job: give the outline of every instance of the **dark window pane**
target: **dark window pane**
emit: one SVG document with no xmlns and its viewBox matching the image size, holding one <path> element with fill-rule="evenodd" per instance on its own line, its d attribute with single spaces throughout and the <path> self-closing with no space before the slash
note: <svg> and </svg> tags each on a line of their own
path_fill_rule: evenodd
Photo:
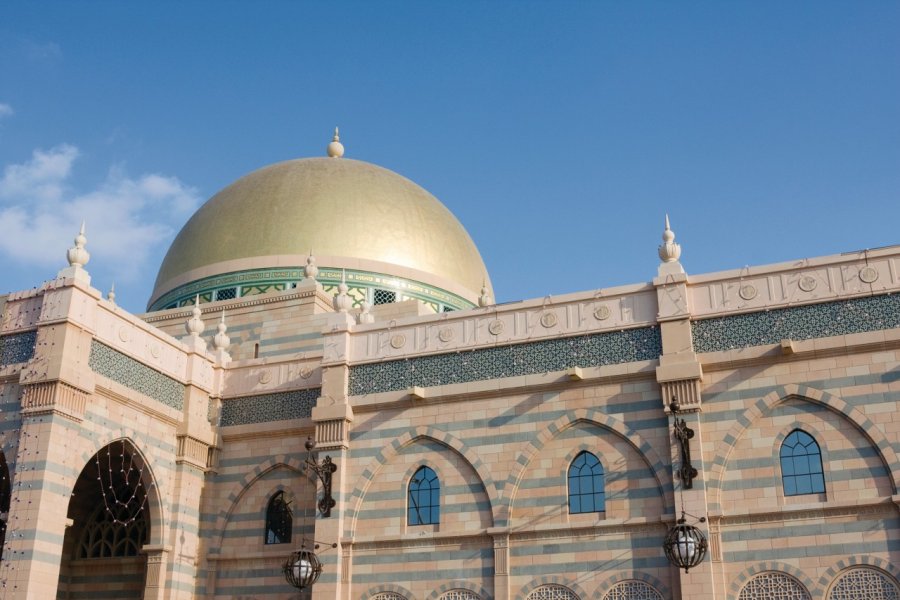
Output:
<svg viewBox="0 0 900 600">
<path fill-rule="evenodd" d="M 568 472 L 568 478 L 569 510 L 570 514 L 600 512 L 604 510 L 603 501 L 604 477 L 602 465 L 597 457 L 586 451 L 580 453 L 571 463 Z"/>
<path fill-rule="evenodd" d="M 440 497 L 440 484 L 436 474 L 430 467 L 422 466 L 416 472 L 409 482 L 408 489 L 408 525 L 416 525 L 435 524 L 439 523 L 440 513 L 439 509 Z"/>
</svg>

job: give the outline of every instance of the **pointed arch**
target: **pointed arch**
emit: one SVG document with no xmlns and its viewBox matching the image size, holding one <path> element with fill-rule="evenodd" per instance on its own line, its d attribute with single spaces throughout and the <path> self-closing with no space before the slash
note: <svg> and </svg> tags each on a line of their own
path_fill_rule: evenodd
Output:
<svg viewBox="0 0 900 600">
<path fill-rule="evenodd" d="M 490 504 L 492 522 L 496 522 L 495 513 L 497 502 L 497 487 L 488 470 L 478 455 L 466 444 L 451 434 L 430 426 L 419 426 L 400 435 L 380 450 L 356 481 L 348 499 L 348 509 L 346 515 L 345 537 L 351 537 L 357 526 L 357 522 L 362 502 L 372 482 L 379 471 L 405 448 L 411 444 L 423 440 L 431 440 L 448 448 L 460 456 L 476 474 Z"/>
<path fill-rule="evenodd" d="M 496 526 L 508 526 L 512 504 L 519 486 L 528 466 L 534 457 L 552 440 L 566 430 L 579 423 L 587 423 L 610 431 L 627 441 L 645 463 L 654 477 L 661 497 L 673 489 L 671 471 L 648 442 L 623 422 L 596 409 L 587 409 L 581 408 L 570 412 L 560 417 L 548 426 L 536 432 L 532 440 L 518 455 L 513 463 L 515 467 L 503 485 L 504 495 L 500 497 L 500 503 L 497 509 Z"/>
<path fill-rule="evenodd" d="M 623 582 L 636 581 L 644 583 L 652 587 L 665 598 L 670 598 L 674 597 L 671 591 L 670 586 L 653 576 L 646 573 L 635 571 L 621 571 L 611 576 L 602 582 L 594 591 L 593 600 L 603 600 L 613 587 Z"/>
<path fill-rule="evenodd" d="M 866 554 L 858 554 L 843 558 L 826 570 L 818 580 L 819 587 L 823 590 L 830 590 L 840 575 L 852 568 L 867 567 L 880 570 L 894 578 L 895 582 L 900 583 L 900 567 L 896 566 L 890 562 L 879 557 Z"/>
<path fill-rule="evenodd" d="M 587 600 L 589 597 L 583 589 L 572 579 L 553 575 L 548 575 L 533 580 L 521 588 L 519 592 L 515 595 L 515 600 L 525 600 L 533 593 L 546 587 L 555 588 L 564 588 L 576 596 L 578 600 Z"/>
<path fill-rule="evenodd" d="M 806 590 L 812 598 L 823 598 L 823 590 L 802 571 L 798 568 L 792 565 L 778 561 L 763 561 L 752 565 L 743 570 L 730 585 L 727 596 L 727 600 L 738 600 L 741 592 L 747 583 L 756 576 L 765 573 L 779 573 L 787 575 L 798 581 Z"/>
<path fill-rule="evenodd" d="M 709 475 L 710 508 L 717 511 L 721 509 L 722 484 L 726 467 L 732 451 L 747 429 L 771 411 L 777 405 L 792 399 L 800 400 L 822 405 L 851 423 L 855 428 L 875 449 L 890 478 L 894 494 L 900 493 L 900 461 L 892 445 L 881 430 L 867 417 L 847 402 L 829 393 L 805 385 L 789 384 L 777 387 L 758 400 L 739 415 L 730 429 L 716 447 Z"/>
<path fill-rule="evenodd" d="M 286 469 L 304 477 L 311 482 L 317 483 L 303 467 L 303 463 L 299 459 L 282 455 L 276 455 L 265 460 L 248 473 L 239 481 L 232 485 L 230 493 L 224 499 L 227 504 L 227 509 L 219 511 L 216 517 L 214 532 L 216 543 L 212 548 L 221 548 L 227 525 L 243 497 L 256 482 L 271 472 L 280 468 Z"/>
</svg>

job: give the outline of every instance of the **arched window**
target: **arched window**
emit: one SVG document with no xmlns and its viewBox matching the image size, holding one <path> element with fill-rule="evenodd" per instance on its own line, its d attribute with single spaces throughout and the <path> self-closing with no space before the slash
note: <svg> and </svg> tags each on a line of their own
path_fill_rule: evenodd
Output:
<svg viewBox="0 0 900 600">
<path fill-rule="evenodd" d="M 547 584 L 539 587 L 530 592 L 525 600 L 579 600 L 579 597 L 570 589 L 561 585 Z"/>
<path fill-rule="evenodd" d="M 293 525 L 293 517 L 289 502 L 283 491 L 279 491 L 271 497 L 266 510 L 266 521 L 265 544 L 275 544 L 290 543 Z"/>
<path fill-rule="evenodd" d="M 900 600 L 900 591 L 891 577 L 879 570 L 863 567 L 856 567 L 844 572 L 836 581 L 828 596 L 829 600 L 855 600 L 859 599 L 872 600 Z"/>
<path fill-rule="evenodd" d="M 663 596 L 654 587 L 647 583 L 635 580 L 629 580 L 617 584 L 604 596 L 603 600 L 663 600 Z"/>
<path fill-rule="evenodd" d="M 820 448 L 814 438 L 800 429 L 793 431 L 787 436 L 782 444 L 780 452 L 780 458 L 783 482 L 784 496 L 790 496 L 820 493 L 825 493 L 824 476 Z"/>
<path fill-rule="evenodd" d="M 435 472 L 427 466 L 422 466 L 416 472 L 408 484 L 408 525 L 415 525 L 438 524 L 440 520 L 440 482 Z"/>
<path fill-rule="evenodd" d="M 604 473 L 602 465 L 595 455 L 584 450 L 571 463 L 568 470 L 568 501 L 570 514 L 601 512 L 605 511 Z"/>
<path fill-rule="evenodd" d="M 811 600 L 810 594 L 800 582 L 785 573 L 777 572 L 764 572 L 753 577 L 741 590 L 738 600 L 754 600 L 764 598 L 768 600 Z"/>
</svg>

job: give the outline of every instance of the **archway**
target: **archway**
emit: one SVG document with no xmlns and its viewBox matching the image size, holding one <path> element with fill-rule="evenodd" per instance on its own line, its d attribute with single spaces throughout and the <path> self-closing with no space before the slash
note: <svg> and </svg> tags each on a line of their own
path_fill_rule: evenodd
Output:
<svg viewBox="0 0 900 600">
<path fill-rule="evenodd" d="M 65 533 L 57 596 L 58 600 L 86 600 L 95 598 L 101 590 L 104 598 L 139 599 L 143 597 L 146 574 L 146 556 L 141 554 L 141 549 L 150 540 L 151 510 L 149 504 L 154 493 L 153 479 L 143 457 L 129 440 L 119 439 L 100 449 L 87 463 L 76 481 L 69 503 L 67 516 L 71 521 Z"/>
</svg>

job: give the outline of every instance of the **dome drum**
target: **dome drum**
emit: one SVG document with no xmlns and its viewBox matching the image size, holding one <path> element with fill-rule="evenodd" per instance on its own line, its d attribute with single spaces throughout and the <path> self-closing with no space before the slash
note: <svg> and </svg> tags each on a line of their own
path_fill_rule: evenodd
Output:
<svg viewBox="0 0 900 600">
<path fill-rule="evenodd" d="M 326 293 L 335 294 L 342 277 L 346 277 L 353 308 L 359 308 L 364 300 L 374 305 L 413 299 L 421 301 L 438 313 L 471 308 L 475 306 L 472 302 L 454 293 L 410 279 L 379 273 L 357 270 L 320 267 L 317 279 Z M 193 305 L 195 297 L 199 295 L 201 302 L 211 302 L 238 299 L 266 293 L 281 292 L 295 288 L 304 278 L 304 270 L 300 267 L 289 268 L 248 270 L 204 278 L 178 287 L 160 297 L 151 303 L 149 311 L 163 310 Z"/>
</svg>

